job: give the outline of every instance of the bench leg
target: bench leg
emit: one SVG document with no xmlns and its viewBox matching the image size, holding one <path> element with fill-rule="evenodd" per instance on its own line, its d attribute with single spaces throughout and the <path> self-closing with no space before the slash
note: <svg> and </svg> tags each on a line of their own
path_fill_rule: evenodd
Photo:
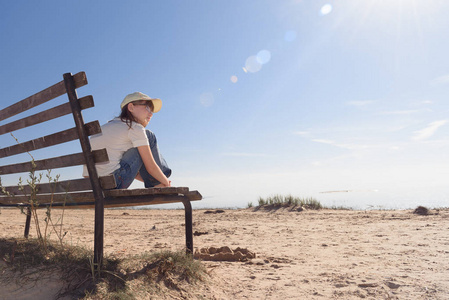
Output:
<svg viewBox="0 0 449 300">
<path fill-rule="evenodd" d="M 192 207 L 190 202 L 191 201 L 187 199 L 182 201 L 185 209 L 185 221 L 186 241 L 186 253 L 189 254 L 193 254 L 193 228 Z"/>
<path fill-rule="evenodd" d="M 26 221 L 24 235 L 25 238 L 28 238 L 29 234 L 30 225 L 31 221 L 31 209 L 29 206 L 27 209 L 26 217 Z"/>
<path fill-rule="evenodd" d="M 102 267 L 103 261 L 104 239 L 104 206 L 99 204 L 100 201 L 96 200 L 95 208 L 94 241 L 94 262 L 95 270 L 100 271 Z"/>
</svg>

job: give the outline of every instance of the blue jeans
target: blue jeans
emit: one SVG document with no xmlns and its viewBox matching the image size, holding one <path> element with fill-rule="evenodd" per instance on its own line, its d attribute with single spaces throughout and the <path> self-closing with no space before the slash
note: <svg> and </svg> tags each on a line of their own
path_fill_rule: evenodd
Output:
<svg viewBox="0 0 449 300">
<path fill-rule="evenodd" d="M 116 189 L 125 189 L 129 187 L 139 172 L 143 180 L 146 188 L 151 188 L 161 183 L 147 172 L 137 148 L 131 148 L 124 153 L 120 162 L 120 168 L 113 172 L 117 185 Z M 158 147 L 156 137 L 153 132 L 146 130 L 146 132 L 149 142 L 150 147 L 154 160 L 166 177 L 170 176 L 172 171 L 168 166 L 165 160 L 160 153 Z"/>
</svg>

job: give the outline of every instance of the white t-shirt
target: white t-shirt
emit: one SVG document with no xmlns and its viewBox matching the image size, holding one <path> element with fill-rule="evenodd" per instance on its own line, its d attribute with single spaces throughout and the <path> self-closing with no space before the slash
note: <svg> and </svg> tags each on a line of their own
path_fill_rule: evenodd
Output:
<svg viewBox="0 0 449 300">
<path fill-rule="evenodd" d="M 115 118 L 102 126 L 101 125 L 102 133 L 91 136 L 90 141 L 92 150 L 94 150 L 106 148 L 110 162 L 100 163 L 96 164 L 97 171 L 99 176 L 109 175 L 120 167 L 120 161 L 124 153 L 129 149 L 141 146 L 149 145 L 149 144 L 145 129 L 141 124 L 134 122 L 133 121 L 131 129 L 125 122 L 121 122 L 120 118 Z M 87 168 L 84 165 L 83 176 L 88 176 Z"/>
</svg>

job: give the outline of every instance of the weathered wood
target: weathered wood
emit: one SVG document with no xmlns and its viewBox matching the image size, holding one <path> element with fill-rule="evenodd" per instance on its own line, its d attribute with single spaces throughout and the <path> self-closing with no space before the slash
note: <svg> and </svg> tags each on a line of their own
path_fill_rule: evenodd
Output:
<svg viewBox="0 0 449 300">
<path fill-rule="evenodd" d="M 40 206 L 44 206 L 51 202 L 58 203 L 65 203 L 63 202 L 71 203 L 84 202 L 93 200 L 93 194 L 90 190 L 85 192 L 61 193 L 37 194 L 34 199 Z M 4 205 L 5 204 L 28 204 L 30 199 L 30 195 L 17 195 L 13 197 L 11 196 L 0 196 L 0 203 Z"/>
<path fill-rule="evenodd" d="M 52 197 L 54 202 L 60 202 L 69 201 L 74 203 L 81 202 L 87 202 L 93 199 L 93 194 L 90 190 L 91 186 L 88 179 L 78 179 L 74 180 L 64 181 L 56 183 L 50 183 L 38 185 L 38 191 L 35 199 L 40 203 L 48 203 L 48 199 Z M 115 198 L 122 199 L 128 204 L 133 203 L 133 199 L 144 198 L 150 196 L 182 195 L 191 201 L 201 200 L 203 196 L 197 191 L 191 191 L 186 187 L 169 187 L 167 188 L 154 188 L 132 189 L 123 189 L 105 190 L 104 195 L 109 199 Z M 17 187 L 6 187 L 6 190 L 15 196 L 0 195 L 0 204 L 12 204 L 25 203 L 29 200 L 30 186 L 24 186 L 23 192 Z M 105 186 L 110 186 L 115 185 L 115 181 L 113 175 L 100 177 L 101 184 Z"/>
<path fill-rule="evenodd" d="M 184 194 L 189 192 L 189 187 L 166 187 L 164 188 L 154 188 L 132 189 L 117 189 L 104 191 L 105 197 L 118 197 L 131 196 L 129 197 L 136 196 L 142 196 L 158 194 Z"/>
<path fill-rule="evenodd" d="M 62 116 L 67 115 L 72 113 L 70 103 L 65 103 L 60 105 L 41 112 L 7 124 L 0 126 L 0 135 L 28 127 L 54 119 Z M 92 96 L 87 96 L 79 99 L 81 109 L 85 109 L 93 107 L 94 105 Z"/>
<path fill-rule="evenodd" d="M 163 195 L 157 194 L 152 195 L 135 197 L 105 197 L 105 208 L 112 208 L 125 207 L 140 206 L 161 204 L 178 203 L 185 201 L 185 200 L 190 201 L 185 195 L 173 195 L 167 194 Z M 63 207 L 67 209 L 82 208 L 94 208 L 95 202 L 93 201 L 92 194 L 81 195 L 81 193 L 76 193 L 77 195 L 73 197 L 70 195 L 57 195 L 53 201 L 55 201 L 51 204 L 51 199 L 46 198 L 47 202 L 40 202 L 38 209 L 43 209 L 50 205 L 54 208 L 61 208 Z M 2 206 L 18 206 L 29 207 L 28 200 L 21 196 L 23 201 L 6 201 L 4 203 L 0 197 L 0 202 Z M 65 202 L 59 200 L 64 199 L 65 196 L 67 198 Z"/>
<path fill-rule="evenodd" d="M 104 191 L 105 199 L 108 199 L 108 203 L 117 203 L 121 201 L 124 203 L 144 203 L 146 198 L 151 199 L 155 197 L 167 197 L 168 200 L 171 197 L 185 196 L 188 200 L 188 188 L 182 187 L 171 187 L 167 188 L 154 188 L 132 189 L 108 190 Z M 73 203 L 88 202 L 94 199 L 92 191 L 70 192 L 55 192 L 49 191 L 49 193 L 39 193 L 35 196 L 35 200 L 41 205 L 45 205 L 53 201 L 53 203 Z M 13 196 L 0 196 L 0 204 L 19 204 L 21 203 L 26 204 L 29 200 L 29 194 L 22 194 L 24 193 Z"/>
<path fill-rule="evenodd" d="M 34 161 L 35 165 L 34 170 L 36 171 L 57 169 L 58 168 L 80 165 L 85 164 L 85 158 L 83 153 L 76 153 L 57 157 Z M 26 172 L 31 172 L 33 168 L 32 162 L 24 162 L 26 163 L 11 164 L 13 165 L 0 166 L 0 175 L 19 173 Z M 108 157 L 106 149 L 101 149 L 92 151 L 92 153 L 95 163 L 104 162 L 108 161 Z"/>
<path fill-rule="evenodd" d="M 67 95 L 71 105 L 73 117 L 78 130 L 78 134 L 83 153 L 92 187 L 93 195 L 95 202 L 94 247 L 94 264 L 100 269 L 102 265 L 103 258 L 104 234 L 104 198 L 97 172 L 95 165 L 95 160 L 93 156 L 89 139 L 87 133 L 84 128 L 84 122 L 76 91 L 76 84 L 73 76 L 69 73 L 65 73 L 63 76 Z"/>
<path fill-rule="evenodd" d="M 77 179 L 62 181 L 47 183 L 37 184 L 37 194 L 43 194 L 62 193 L 80 191 L 88 191 L 92 189 L 92 187 L 89 178 L 80 178 L 82 179 Z M 10 200 L 14 200 L 14 197 L 18 196 L 27 195 L 31 194 L 31 189 L 29 185 L 22 186 L 24 187 L 15 186 L 10 186 L 4 187 L 5 191 L 15 196 L 0 195 L 0 204 L 2 201 L 1 199 Z M 116 187 L 115 179 L 113 175 L 107 175 L 100 178 L 101 185 L 103 189 L 112 189 Z"/>
<path fill-rule="evenodd" d="M 37 93 L 27 98 L 15 103 L 10 106 L 0 110 L 0 121 L 1 121 L 30 109 L 46 102 L 62 95 L 66 93 L 64 81 L 61 81 L 56 84 Z M 75 88 L 81 87 L 87 84 L 87 80 L 85 72 L 79 72 L 73 76 L 74 78 L 74 84 Z"/>
<path fill-rule="evenodd" d="M 51 146 L 57 145 L 77 139 L 78 139 L 77 130 L 74 126 L 74 128 L 69 129 L 49 135 L 32 140 L 22 143 L 0 149 L 0 158 L 6 157 L 36 150 Z M 98 121 L 95 121 L 85 124 L 86 130 L 89 136 L 96 134 L 101 132 L 101 128 Z"/>
<path fill-rule="evenodd" d="M 192 209 L 191 202 L 186 196 L 185 198 L 182 202 L 184 206 L 185 216 L 185 226 L 186 246 L 186 250 L 187 254 L 193 254 L 193 222 Z"/>
<path fill-rule="evenodd" d="M 185 196 L 181 195 L 159 195 L 155 194 L 157 195 L 152 195 L 136 197 L 121 197 L 115 198 L 105 197 L 105 207 L 110 208 L 138 206 L 152 205 L 161 204 L 178 203 L 184 200 L 188 200 Z"/>
<path fill-rule="evenodd" d="M 199 192 L 195 190 L 196 191 L 190 191 L 186 193 L 183 194 L 191 201 L 193 201 L 202 200 L 202 196 Z"/>
<path fill-rule="evenodd" d="M 24 237 L 27 238 L 28 238 L 29 234 L 29 232 L 31 221 L 31 214 L 32 216 L 31 208 L 29 207 L 27 208 L 26 217 L 26 221 L 24 233 Z"/>
</svg>

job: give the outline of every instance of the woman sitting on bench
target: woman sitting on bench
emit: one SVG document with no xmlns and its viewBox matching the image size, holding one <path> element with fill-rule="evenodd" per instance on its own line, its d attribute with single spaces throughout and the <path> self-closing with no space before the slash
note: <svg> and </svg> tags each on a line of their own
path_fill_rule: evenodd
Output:
<svg viewBox="0 0 449 300">
<path fill-rule="evenodd" d="M 157 112 L 161 109 L 162 103 L 160 99 L 150 97 L 140 92 L 136 92 L 126 96 L 121 104 L 121 114 L 101 127 L 102 133 L 92 136 L 90 140 L 93 151 L 94 150 L 106 148 L 109 158 L 109 162 L 96 164 L 97 171 L 99 176 L 103 176 L 113 174 L 115 178 L 118 189 L 124 189 L 129 187 L 135 178 L 136 179 L 144 182 L 146 188 L 157 187 L 170 187 L 172 182 L 167 179 L 171 174 L 171 170 L 162 156 L 159 151 L 156 137 L 153 132 L 144 129 L 149 123 L 153 114 Z M 84 168 L 83 176 L 88 177 L 87 168 Z"/>
</svg>

